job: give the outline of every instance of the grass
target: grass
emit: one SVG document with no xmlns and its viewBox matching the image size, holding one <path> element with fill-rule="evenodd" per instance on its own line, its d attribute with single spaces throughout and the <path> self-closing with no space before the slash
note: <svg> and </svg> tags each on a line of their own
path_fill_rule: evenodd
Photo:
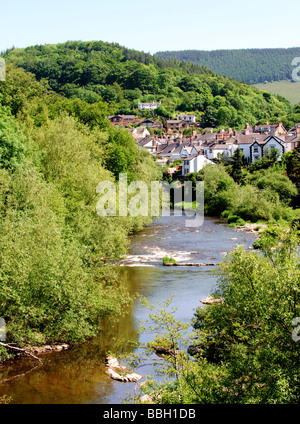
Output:
<svg viewBox="0 0 300 424">
<path fill-rule="evenodd" d="M 279 81 L 257 84 L 253 86 L 261 90 L 269 92 L 273 94 L 277 94 L 286 98 L 293 105 L 300 103 L 300 82 L 292 82 L 288 80 L 282 80 L 284 81 Z"/>
</svg>

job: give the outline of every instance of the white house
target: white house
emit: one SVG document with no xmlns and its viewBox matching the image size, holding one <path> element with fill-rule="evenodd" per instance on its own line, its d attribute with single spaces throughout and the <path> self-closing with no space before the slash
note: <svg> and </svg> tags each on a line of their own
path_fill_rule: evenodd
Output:
<svg viewBox="0 0 300 424">
<path fill-rule="evenodd" d="M 199 172 L 205 165 L 210 164 L 214 164 L 213 162 L 208 159 L 203 155 L 198 154 L 197 156 L 196 154 L 187 157 L 183 159 L 182 171 L 182 175 L 184 176 L 192 172 Z"/>
<path fill-rule="evenodd" d="M 217 159 L 222 155 L 226 156 L 229 158 L 233 155 L 235 151 L 238 147 L 238 146 L 239 145 L 231 143 L 233 144 L 216 144 L 208 146 L 205 146 L 203 149 L 204 154 L 206 155 L 208 159 Z"/>
<path fill-rule="evenodd" d="M 145 138 L 145 137 L 150 135 L 150 133 L 147 128 L 143 127 L 139 127 L 130 130 L 132 134 L 136 141 L 139 141 Z"/>
<path fill-rule="evenodd" d="M 180 152 L 180 157 L 182 158 L 187 157 L 193 155 L 197 155 L 199 153 L 197 149 L 194 145 L 182 145 Z"/>
<path fill-rule="evenodd" d="M 237 136 L 237 140 L 238 148 L 243 152 L 245 161 L 250 163 L 250 148 L 252 144 L 256 141 L 256 142 L 261 143 L 267 138 L 266 134 L 259 134 L 254 133 L 250 134 L 240 134 Z"/>
<path fill-rule="evenodd" d="M 161 102 L 154 102 L 154 101 L 151 103 L 144 103 L 138 102 L 138 109 L 143 110 L 154 110 L 158 108 L 161 104 Z"/>
<path fill-rule="evenodd" d="M 255 141 L 251 144 L 250 149 L 250 161 L 251 163 L 259 159 L 265 155 L 267 151 L 272 151 L 273 149 L 277 149 L 279 153 L 278 161 L 279 159 L 280 161 L 283 154 L 284 152 L 285 154 L 285 144 L 283 140 L 278 137 L 271 135 L 261 142 L 257 141 Z"/>
<path fill-rule="evenodd" d="M 178 114 L 177 119 L 179 120 L 183 120 L 190 123 L 195 123 L 196 121 L 196 117 L 195 115 L 183 114 Z"/>
</svg>

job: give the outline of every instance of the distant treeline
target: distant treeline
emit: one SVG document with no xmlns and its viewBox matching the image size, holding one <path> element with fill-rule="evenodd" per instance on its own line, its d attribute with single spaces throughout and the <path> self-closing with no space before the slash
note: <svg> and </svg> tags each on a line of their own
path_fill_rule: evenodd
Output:
<svg viewBox="0 0 300 424">
<path fill-rule="evenodd" d="M 293 71 L 292 60 L 296 57 L 300 57 L 300 47 L 295 48 L 257 49 L 213 50 L 215 51 L 191 50 L 158 52 L 156 56 L 165 60 L 173 58 L 179 61 L 191 62 L 209 68 L 214 72 L 237 80 L 251 84 L 284 80 L 292 78 L 292 69 Z"/>
</svg>

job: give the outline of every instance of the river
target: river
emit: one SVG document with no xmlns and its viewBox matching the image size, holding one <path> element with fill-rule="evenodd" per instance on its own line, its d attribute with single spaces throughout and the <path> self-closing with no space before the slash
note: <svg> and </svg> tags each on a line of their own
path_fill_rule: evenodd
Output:
<svg viewBox="0 0 300 424">
<path fill-rule="evenodd" d="M 138 234 L 131 237 L 131 245 L 128 257 L 121 261 L 119 266 L 120 278 L 126 285 L 130 293 L 138 293 L 146 297 L 152 305 L 174 296 L 172 306 L 177 307 L 176 317 L 185 323 L 190 323 L 196 308 L 202 305 L 199 300 L 209 295 L 217 285 L 216 277 L 212 273 L 213 266 L 191 267 L 162 267 L 162 256 L 172 257 L 180 262 L 202 263 L 207 262 L 219 263 L 227 252 L 239 244 L 245 245 L 246 249 L 251 249 L 255 234 L 235 230 L 225 225 L 217 219 L 205 218 L 203 226 L 196 228 L 190 228 L 185 226 L 185 217 L 161 217 Z M 42 355 L 43 364 L 29 372 L 36 363 L 32 358 L 23 358 L 0 367 L 0 381 L 21 374 L 20 376 L 0 385 L 0 395 L 5 394 L 12 397 L 12 403 L 21 404 L 120 404 L 128 392 L 133 394 L 135 383 L 122 383 L 111 379 L 105 372 L 104 357 L 110 350 L 116 354 L 132 351 L 130 340 L 149 341 L 152 334 L 139 334 L 139 321 L 148 318 L 148 312 L 137 298 L 124 318 L 117 324 L 108 325 L 100 336 L 69 350 Z M 151 365 L 144 364 L 141 368 L 134 370 L 144 376 L 153 372 Z"/>
</svg>

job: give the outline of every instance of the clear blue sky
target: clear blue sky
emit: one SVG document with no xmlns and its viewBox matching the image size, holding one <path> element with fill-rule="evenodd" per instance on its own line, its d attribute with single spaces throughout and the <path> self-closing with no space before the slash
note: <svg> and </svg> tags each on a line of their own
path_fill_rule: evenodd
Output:
<svg viewBox="0 0 300 424">
<path fill-rule="evenodd" d="M 296 47 L 300 46 L 299 29 L 300 0 L 281 1 L 273 0 L 184 0 L 153 0 L 146 2 L 139 0 L 116 0 L 112 1 L 94 0 L 55 0 L 44 2 L 36 0 L 11 0 L 3 2 L 0 6 L 0 51 L 12 46 L 23 47 L 32 45 L 64 42 L 68 40 L 99 40 L 118 43 L 127 47 L 152 53 L 161 50 L 199 49 L 206 50 L 238 48 L 259 48 Z"/>
</svg>

